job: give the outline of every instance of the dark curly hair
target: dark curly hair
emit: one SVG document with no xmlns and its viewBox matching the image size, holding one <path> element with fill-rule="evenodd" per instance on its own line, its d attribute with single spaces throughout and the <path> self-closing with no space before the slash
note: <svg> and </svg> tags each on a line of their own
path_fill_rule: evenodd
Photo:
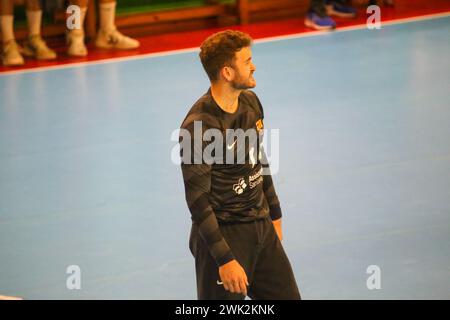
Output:
<svg viewBox="0 0 450 320">
<path fill-rule="evenodd" d="M 220 69 L 228 65 L 232 65 L 234 61 L 236 52 L 240 51 L 243 47 L 248 47 L 252 45 L 252 38 L 247 34 L 239 31 L 231 30 L 221 31 L 210 36 L 201 44 L 199 56 L 202 64 L 208 76 L 211 81 L 217 81 Z"/>
</svg>

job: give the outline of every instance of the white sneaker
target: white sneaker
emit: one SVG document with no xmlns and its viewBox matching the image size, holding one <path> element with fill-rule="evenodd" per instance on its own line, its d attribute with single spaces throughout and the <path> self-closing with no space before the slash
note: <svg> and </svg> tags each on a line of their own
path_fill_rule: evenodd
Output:
<svg viewBox="0 0 450 320">
<path fill-rule="evenodd" d="M 72 30 L 67 33 L 66 40 L 68 46 L 68 50 L 67 51 L 68 55 L 78 57 L 82 57 L 87 56 L 88 52 L 84 42 L 84 34 L 83 30 Z"/>
<path fill-rule="evenodd" d="M 3 44 L 2 55 L 2 61 L 4 66 L 17 66 L 22 65 L 24 64 L 24 60 L 21 54 L 22 48 L 18 45 L 14 39 Z"/>
<path fill-rule="evenodd" d="M 112 30 L 108 31 L 99 30 L 96 40 L 95 44 L 98 48 L 109 49 L 120 49 L 124 50 L 131 49 L 137 49 L 140 45 L 139 41 L 126 36 L 121 33 L 116 29 Z"/>
<path fill-rule="evenodd" d="M 23 54 L 28 57 L 33 57 L 39 60 L 52 60 L 57 57 L 56 52 L 51 49 L 47 46 L 45 42 L 40 35 L 31 35 L 25 45 L 24 48 Z"/>
</svg>

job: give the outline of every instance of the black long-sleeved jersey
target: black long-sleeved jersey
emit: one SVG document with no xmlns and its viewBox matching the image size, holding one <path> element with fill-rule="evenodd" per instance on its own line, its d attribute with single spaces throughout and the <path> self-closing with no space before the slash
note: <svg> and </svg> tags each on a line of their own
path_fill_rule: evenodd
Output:
<svg viewBox="0 0 450 320">
<path fill-rule="evenodd" d="M 248 90 L 242 92 L 239 97 L 238 106 L 236 113 L 227 113 L 219 107 L 208 90 L 193 106 L 182 123 L 180 134 L 180 142 L 182 161 L 181 165 L 185 187 L 186 199 L 193 222 L 198 225 L 200 234 L 208 246 L 210 251 L 218 266 L 231 261 L 234 257 L 219 228 L 219 223 L 247 222 L 269 216 L 274 220 L 281 217 L 280 204 L 270 174 L 262 174 L 263 168 L 268 171 L 268 165 L 261 163 L 261 159 L 266 159 L 262 149 L 263 115 L 263 108 L 255 93 Z M 204 153 L 211 150 L 212 142 L 221 141 L 211 138 L 206 140 L 208 129 L 213 129 L 216 133 L 220 133 L 223 139 L 222 154 L 216 152 Z M 244 132 L 256 132 L 257 140 L 252 143 L 250 138 L 243 144 L 238 135 L 234 139 L 228 129 Z M 216 161 L 212 163 L 205 158 L 205 154 L 211 154 L 216 157 Z M 227 160 L 226 155 L 231 149 L 234 154 Z M 238 154 L 245 156 L 245 161 L 239 161 Z M 233 163 L 229 163 L 232 158 Z"/>
</svg>

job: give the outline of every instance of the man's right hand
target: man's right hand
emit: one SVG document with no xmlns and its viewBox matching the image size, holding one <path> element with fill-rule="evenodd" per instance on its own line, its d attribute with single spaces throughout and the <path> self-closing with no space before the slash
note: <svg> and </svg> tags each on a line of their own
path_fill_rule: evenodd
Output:
<svg viewBox="0 0 450 320">
<path fill-rule="evenodd" d="M 249 285 L 247 277 L 245 271 L 241 266 L 236 260 L 233 260 L 219 267 L 219 274 L 224 286 L 225 290 L 229 291 L 233 293 L 240 293 L 247 296 L 247 286 Z"/>
</svg>

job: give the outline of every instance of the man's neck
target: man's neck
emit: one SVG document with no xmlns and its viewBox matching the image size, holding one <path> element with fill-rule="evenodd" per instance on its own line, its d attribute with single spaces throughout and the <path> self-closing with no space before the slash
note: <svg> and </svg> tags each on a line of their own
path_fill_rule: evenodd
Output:
<svg viewBox="0 0 450 320">
<path fill-rule="evenodd" d="M 238 105 L 238 99 L 240 94 L 243 90 L 237 90 L 229 86 L 224 85 L 220 84 L 216 84 L 212 83 L 211 86 L 211 93 L 213 98 L 218 105 L 221 109 L 228 113 L 233 113 L 237 111 Z"/>
</svg>

